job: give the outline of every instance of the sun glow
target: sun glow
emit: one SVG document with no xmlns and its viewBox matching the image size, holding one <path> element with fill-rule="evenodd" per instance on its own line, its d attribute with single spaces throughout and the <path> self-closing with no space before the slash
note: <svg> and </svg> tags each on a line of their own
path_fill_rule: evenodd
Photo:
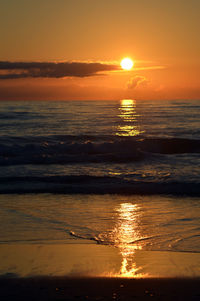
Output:
<svg viewBox="0 0 200 301">
<path fill-rule="evenodd" d="M 122 69 L 127 70 L 131 70 L 134 65 L 134 62 L 129 58 L 126 58 L 122 59 L 122 60 L 120 64 L 122 68 Z"/>
</svg>

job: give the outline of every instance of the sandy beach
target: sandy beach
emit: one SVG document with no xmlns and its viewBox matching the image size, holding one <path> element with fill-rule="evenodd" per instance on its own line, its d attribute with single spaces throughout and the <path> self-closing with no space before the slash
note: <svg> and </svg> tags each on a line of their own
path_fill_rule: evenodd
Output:
<svg viewBox="0 0 200 301">
<path fill-rule="evenodd" d="M 200 253 L 184 252 L 154 251 L 149 251 L 137 250 L 131 246 L 127 246 L 122 249 L 112 246 L 100 245 L 93 241 L 88 241 L 88 243 L 83 243 L 83 240 L 78 239 L 73 243 L 65 243 L 57 241 L 46 243 L 9 243 L 0 245 L 0 273 L 1 277 L 11 278 L 44 277 L 48 276 L 80 278 L 85 277 L 94 278 L 98 277 L 105 278 L 187 278 L 200 278 Z"/>
<path fill-rule="evenodd" d="M 113 278 L 79 278 L 57 277 L 38 277 L 34 278 L 8 279 L 0 279 L 1 300 L 52 300 L 103 300 L 154 300 L 199 300 L 200 296 L 200 279 L 135 279 Z"/>
<path fill-rule="evenodd" d="M 199 254 L 190 253 L 170 252 L 133 251 L 127 262 L 117 248 L 98 245 L 93 242 L 84 245 L 81 240 L 74 244 L 53 243 L 45 244 L 4 244 L 0 246 L 0 300 L 100 300 L 199 300 L 200 296 L 200 261 Z"/>
</svg>

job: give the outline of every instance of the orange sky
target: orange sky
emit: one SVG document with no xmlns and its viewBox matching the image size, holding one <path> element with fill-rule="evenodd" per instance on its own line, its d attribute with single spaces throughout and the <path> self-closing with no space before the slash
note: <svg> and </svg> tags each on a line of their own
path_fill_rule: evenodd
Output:
<svg viewBox="0 0 200 301">
<path fill-rule="evenodd" d="M 199 20 L 200 0 L 169 0 L 165 2 L 160 0 L 122 0 L 83 0 L 60 0 L 56 1 L 50 0 L 31 1 L 19 0 L 1 0 L 0 5 L 0 34 L 1 38 L 0 63 L 0 100 L 29 99 L 61 99 L 118 99 L 125 98 L 148 99 L 200 99 L 200 57 Z M 121 59 L 126 56 L 131 57 L 135 62 L 135 66 L 131 71 L 113 70 L 100 70 L 98 65 L 94 72 L 91 69 L 93 63 L 101 63 L 105 67 L 109 65 L 119 66 Z M 81 74 L 61 72 L 55 62 L 66 62 L 67 69 L 70 62 L 78 62 Z M 29 62 L 33 64 L 23 71 L 25 75 L 16 79 L 16 75 L 21 72 L 16 67 L 15 62 Z M 51 62 L 50 71 L 39 66 L 39 72 L 34 64 L 38 62 L 46 63 Z M 15 74 L 15 78 L 4 79 L 10 73 Z M 90 69 L 89 73 L 81 69 L 86 67 Z M 5 60 L 10 64 L 4 65 Z M 54 77 L 55 71 L 56 66 L 56 78 Z"/>
</svg>

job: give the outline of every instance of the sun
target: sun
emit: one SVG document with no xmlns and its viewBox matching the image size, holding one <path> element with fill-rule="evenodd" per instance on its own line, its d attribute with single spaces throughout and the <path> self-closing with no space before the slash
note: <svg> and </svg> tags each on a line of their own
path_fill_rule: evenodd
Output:
<svg viewBox="0 0 200 301">
<path fill-rule="evenodd" d="M 122 69 L 127 70 L 131 70 L 134 64 L 134 63 L 131 59 L 127 57 L 127 58 L 122 59 L 121 63 L 120 64 L 122 68 Z"/>
</svg>

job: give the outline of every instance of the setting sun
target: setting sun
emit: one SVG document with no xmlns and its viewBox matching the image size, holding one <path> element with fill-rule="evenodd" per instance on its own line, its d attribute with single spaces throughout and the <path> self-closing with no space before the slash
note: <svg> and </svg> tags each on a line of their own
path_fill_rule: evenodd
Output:
<svg viewBox="0 0 200 301">
<path fill-rule="evenodd" d="M 129 58 L 126 58 L 122 59 L 122 60 L 120 64 L 122 68 L 122 69 L 127 70 L 131 70 L 134 64 L 134 62 Z"/>
</svg>

